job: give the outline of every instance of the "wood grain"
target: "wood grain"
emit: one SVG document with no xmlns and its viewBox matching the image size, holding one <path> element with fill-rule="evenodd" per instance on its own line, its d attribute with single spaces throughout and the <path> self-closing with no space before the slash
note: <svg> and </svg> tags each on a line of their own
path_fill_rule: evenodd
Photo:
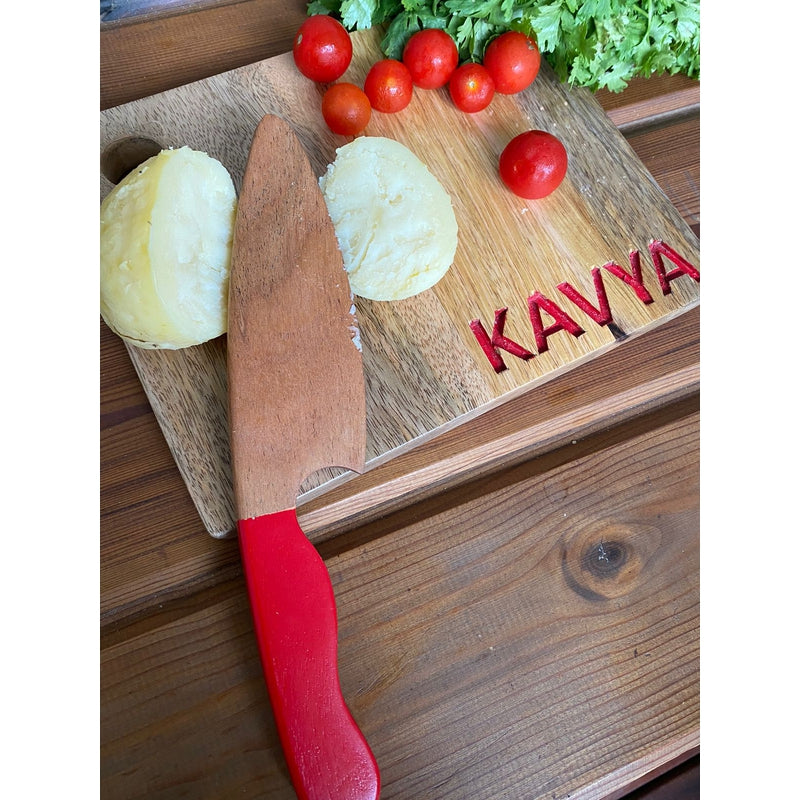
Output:
<svg viewBox="0 0 800 800">
<path fill-rule="evenodd" d="M 559 332 L 531 359 L 523 362 L 505 354 L 509 369 L 496 374 L 469 328 L 470 319 L 481 318 L 490 331 L 495 309 L 509 306 L 507 335 L 535 349 L 525 300 L 536 291 L 556 300 L 556 285 L 566 280 L 592 298 L 591 268 L 613 261 L 626 265 L 631 249 L 650 259 L 647 248 L 652 238 L 663 239 L 698 265 L 697 239 L 589 93 L 567 90 L 544 67 L 533 92 L 498 99 L 485 114 L 469 116 L 456 111 L 443 92 L 418 92 L 402 115 L 375 115 L 366 133 L 396 138 L 422 157 L 452 197 L 460 232 L 455 263 L 443 280 L 427 293 L 396 303 L 377 303 L 356 298 L 367 386 L 367 459 L 370 464 L 413 445 L 456 421 L 468 422 L 476 412 L 536 385 L 537 379 L 599 351 L 656 321 L 667 319 L 698 302 L 698 287 L 687 275 L 672 283 L 669 295 L 659 293 L 651 265 L 645 280 L 657 299 L 645 305 L 615 277 L 606 281 L 615 326 L 600 327 L 580 311 L 572 310 L 585 332 L 579 337 Z M 266 111 L 284 116 L 301 138 L 317 174 L 321 174 L 343 140 L 327 132 L 318 112 L 319 88 L 299 76 L 287 54 L 103 113 L 103 149 L 126 137 L 150 138 L 164 146 L 188 144 L 223 160 L 239 188 L 252 130 Z M 234 522 L 227 430 L 224 345 L 218 340 L 201 347 L 167 353 L 129 349 L 142 383 L 206 527 L 214 535 L 228 535 Z M 560 136 L 572 154 L 568 178 L 554 195 L 542 201 L 521 201 L 506 191 L 495 174 L 501 148 L 515 134 L 531 127 L 545 127 Z M 345 77 L 360 83 L 377 52 L 377 35 L 372 31 L 354 36 L 355 58 Z M 304 482 L 299 504 L 330 481 L 333 473 L 320 471 Z M 103 193 L 112 187 L 103 177 Z"/>
<path fill-rule="evenodd" d="M 642 131 L 683 119 L 700 115 L 700 85 L 698 81 L 679 74 L 677 75 L 655 75 L 648 78 L 633 78 L 624 92 L 614 93 L 602 89 L 595 96 L 617 128 L 626 136 L 636 131 Z"/>
<path fill-rule="evenodd" d="M 632 427 L 616 428 L 501 473 L 478 485 L 465 486 L 350 533 L 322 549 L 334 583 L 340 618 L 340 659 L 343 690 L 381 765 L 384 798 L 601 798 L 697 747 L 698 593 L 697 482 L 697 397 L 642 419 Z M 110 798 L 174 797 L 292 797 L 266 699 L 243 585 L 238 577 L 106 641 L 102 654 L 104 684 L 102 790 Z"/>
<path fill-rule="evenodd" d="M 259 123 L 251 145 L 237 211 L 231 259 L 227 345 L 228 391 L 233 482 L 238 520 L 249 519 L 293 508 L 303 480 L 315 471 L 333 466 L 362 472 L 365 458 L 366 426 L 364 373 L 352 298 L 336 236 L 325 202 L 303 147 L 288 124 L 277 116 L 267 115 Z"/>
<path fill-rule="evenodd" d="M 301 0 L 207 0 L 186 4 L 185 8 L 156 11 L 139 17 L 102 24 L 100 30 L 100 109 L 113 107 L 289 51 L 293 37 L 306 15 L 306 3 Z"/>
<path fill-rule="evenodd" d="M 668 126 L 657 123 L 647 130 L 634 130 L 627 138 L 649 171 L 660 176 L 660 184 L 675 207 L 694 229 L 699 227 L 700 215 L 699 187 L 700 183 L 700 166 L 690 155 L 700 149 L 700 129 L 696 119 L 691 115 L 674 121 Z M 668 149 L 665 145 L 668 138 L 671 144 Z"/>
</svg>

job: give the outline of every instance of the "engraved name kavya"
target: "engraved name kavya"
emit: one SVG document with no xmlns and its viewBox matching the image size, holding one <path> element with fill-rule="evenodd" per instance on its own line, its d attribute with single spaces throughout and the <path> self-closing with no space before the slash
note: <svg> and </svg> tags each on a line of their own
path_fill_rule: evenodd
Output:
<svg viewBox="0 0 800 800">
<path fill-rule="evenodd" d="M 526 301 L 536 349 L 536 353 L 504 335 L 507 306 L 496 311 L 492 330 L 490 335 L 479 318 L 471 320 L 469 326 L 495 372 L 500 373 L 507 368 L 500 351 L 524 360 L 530 359 L 548 350 L 548 338 L 559 331 L 565 331 L 576 338 L 586 332 L 564 308 L 536 290 Z M 591 269 L 595 298 L 591 301 L 581 294 L 569 282 L 562 282 L 557 287 L 558 291 L 599 326 L 611 325 L 614 321 L 604 282 L 604 275 L 608 274 L 620 280 L 631 289 L 640 302 L 646 305 L 654 302 L 654 298 L 644 284 L 640 252 L 635 249 L 629 253 L 629 270 L 612 261 Z M 665 296 L 671 294 L 671 282 L 682 276 L 688 276 L 699 284 L 700 274 L 697 268 L 662 240 L 654 240 L 647 246 L 661 292 Z M 542 310 L 554 321 L 546 327 L 542 318 Z M 663 259 L 675 266 L 668 270 Z"/>
</svg>

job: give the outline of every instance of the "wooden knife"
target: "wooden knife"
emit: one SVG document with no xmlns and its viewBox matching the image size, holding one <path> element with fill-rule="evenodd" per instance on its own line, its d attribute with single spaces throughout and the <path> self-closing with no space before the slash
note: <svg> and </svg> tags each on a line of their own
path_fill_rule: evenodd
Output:
<svg viewBox="0 0 800 800">
<path fill-rule="evenodd" d="M 345 703 L 339 683 L 337 655 L 337 617 L 333 590 L 326 566 L 297 523 L 296 498 L 303 480 L 318 468 L 336 466 L 362 472 L 365 458 L 366 424 L 364 377 L 352 295 L 325 202 L 304 149 L 291 128 L 279 117 L 268 115 L 259 123 L 250 150 L 239 198 L 232 253 L 227 336 L 231 449 L 240 546 L 263 669 L 279 734 L 295 790 L 300 800 L 371 800 L 379 796 L 380 778 L 375 758 Z"/>
</svg>

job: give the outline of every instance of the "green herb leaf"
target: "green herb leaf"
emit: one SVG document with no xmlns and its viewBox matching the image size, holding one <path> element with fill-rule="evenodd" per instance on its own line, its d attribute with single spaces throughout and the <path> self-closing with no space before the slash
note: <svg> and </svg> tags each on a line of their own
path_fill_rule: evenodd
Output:
<svg viewBox="0 0 800 800">
<path fill-rule="evenodd" d="M 637 3 L 621 0 L 506 0 L 353 0 L 316 0 L 308 4 L 309 13 L 329 13 L 338 16 L 350 31 L 388 24 L 380 46 L 387 58 L 401 58 L 404 45 L 413 33 L 423 28 L 444 28 L 454 37 L 462 61 L 481 61 L 489 41 L 507 30 L 519 30 L 535 38 L 542 54 L 561 80 L 593 90 L 603 88 L 620 92 L 634 76 L 682 72 L 692 78 L 699 78 L 700 66 L 699 28 L 700 24 L 699 0 L 643 0 Z"/>
</svg>

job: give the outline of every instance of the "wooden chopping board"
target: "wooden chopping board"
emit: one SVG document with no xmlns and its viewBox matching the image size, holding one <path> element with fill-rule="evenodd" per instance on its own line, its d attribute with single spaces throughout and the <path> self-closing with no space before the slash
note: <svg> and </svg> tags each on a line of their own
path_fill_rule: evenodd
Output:
<svg viewBox="0 0 800 800">
<path fill-rule="evenodd" d="M 459 244 L 452 269 L 434 288 L 407 300 L 388 304 L 355 298 L 362 339 L 367 393 L 367 471 L 373 471 L 443 432 L 456 430 L 468 462 L 471 420 L 499 404 L 512 402 L 555 374 L 619 346 L 622 341 L 699 304 L 699 282 L 687 273 L 668 280 L 665 294 L 648 247 L 653 240 L 662 241 L 694 267 L 699 268 L 699 242 L 590 93 L 561 85 L 545 63 L 531 88 L 516 96 L 496 96 L 487 111 L 467 116 L 453 107 L 446 90 L 416 91 L 409 107 L 394 116 L 375 112 L 365 134 L 395 138 L 416 153 L 450 194 L 459 227 Z M 161 148 L 187 146 L 206 152 L 227 166 L 239 191 L 253 133 L 264 113 L 278 114 L 293 126 L 320 176 L 347 139 L 329 133 L 319 112 L 322 88 L 299 75 L 289 53 L 101 112 L 101 200 L 113 187 L 113 181 Z M 203 345 L 173 352 L 127 349 L 205 527 L 214 536 L 226 536 L 236 528 L 228 440 L 225 336 Z M 513 136 L 535 127 L 560 137 L 569 154 L 568 176 L 556 192 L 544 200 L 526 201 L 512 195 L 501 183 L 496 169 L 500 152 Z M 347 516 L 349 487 L 356 493 L 358 476 L 329 469 L 307 478 L 298 501 L 299 515 L 307 504 L 317 514 L 303 529 L 333 528 Z M 614 323 L 600 326 L 557 288 L 567 282 L 595 306 L 599 305 L 591 270 L 612 262 L 631 272 L 630 252 L 639 253 L 644 285 L 653 301 L 645 303 L 632 288 L 606 269 L 600 269 Z M 496 347 L 506 369 L 496 372 L 470 324 L 477 319 L 491 336 L 497 310 L 506 308 L 504 335 L 534 354 L 525 360 Z M 564 328 L 545 335 L 546 349 L 538 347 L 527 302 L 532 296 L 551 301 L 584 331 L 578 336 Z M 380 58 L 378 30 L 354 33 L 354 58 L 344 79 L 361 85 L 370 65 Z M 411 498 L 429 474 L 417 464 L 399 485 L 386 486 L 384 493 Z M 559 320 L 537 303 L 545 331 Z M 668 274 L 677 267 L 665 256 L 660 260 Z M 359 522 L 369 519 L 369 510 L 362 508 Z"/>
</svg>

